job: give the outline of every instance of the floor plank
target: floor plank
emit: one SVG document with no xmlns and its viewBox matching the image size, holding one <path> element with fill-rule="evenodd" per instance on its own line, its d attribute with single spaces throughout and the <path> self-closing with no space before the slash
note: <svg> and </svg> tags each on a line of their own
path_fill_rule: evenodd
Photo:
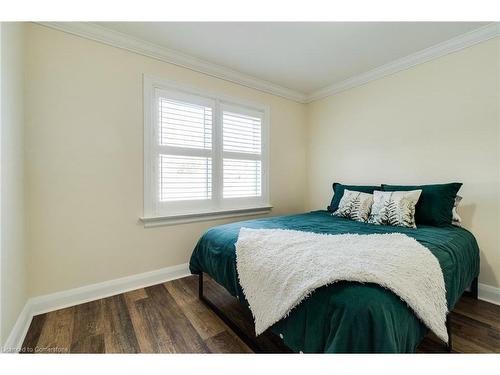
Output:
<svg viewBox="0 0 500 375">
<path fill-rule="evenodd" d="M 233 333 L 228 331 L 224 331 L 220 333 L 209 338 L 206 342 L 209 349 L 211 353 L 253 353 L 250 349 L 246 344 Z"/>
<path fill-rule="evenodd" d="M 74 308 L 74 320 L 72 334 L 72 341 L 70 351 L 73 353 L 86 353 L 90 352 L 95 353 L 104 353 L 104 333 L 103 305 L 102 300 L 98 300 L 82 304 Z"/>
<path fill-rule="evenodd" d="M 147 348 L 144 352 L 151 353 L 174 353 L 177 351 L 171 333 L 166 329 L 160 312 L 158 308 L 151 299 L 147 298 L 136 302 L 136 308 L 138 312 L 138 317 L 142 322 L 143 327 L 142 331 L 135 331 L 138 335 L 142 336 L 141 341 L 149 342 Z"/>
<path fill-rule="evenodd" d="M 140 350 L 127 307 L 124 295 L 120 294 L 115 296 L 109 297 L 102 300 L 104 312 L 103 326 L 105 350 L 108 353 L 138 353 Z"/>
<path fill-rule="evenodd" d="M 202 339 L 206 340 L 226 331 L 228 328 L 217 316 L 212 310 L 206 308 L 205 304 L 198 299 L 197 293 L 193 293 L 192 286 L 184 282 L 183 279 L 179 279 L 164 284 L 164 285 L 172 296 L 184 314 L 188 319 Z"/>
<path fill-rule="evenodd" d="M 177 352 L 182 353 L 203 353 L 208 351 L 206 345 L 188 319 L 163 284 L 158 285 L 146 288 L 147 294 L 158 308 L 158 311 L 161 317 L 161 322 L 166 331 L 174 343 Z"/>
<path fill-rule="evenodd" d="M 69 353 L 72 340 L 72 334 L 74 318 L 74 307 L 70 307 L 52 312 L 47 314 L 46 319 L 43 325 L 36 347 L 36 352 L 41 353 L 56 353 L 60 354 L 65 353 Z"/>
<path fill-rule="evenodd" d="M 172 352 L 166 348 L 171 348 L 171 346 L 164 346 L 162 341 L 158 342 L 155 342 L 155 337 L 152 337 L 151 330 L 157 329 L 157 336 L 160 337 L 161 332 L 156 328 L 152 328 L 149 320 L 152 313 L 148 308 L 144 306 L 144 301 L 148 300 L 147 292 L 143 289 L 132 291 L 124 294 L 126 303 L 131 319 L 135 335 L 136 335 L 139 347 L 141 353 L 155 353 L 160 351 L 158 350 L 163 350 L 163 352 Z"/>
<path fill-rule="evenodd" d="M 484 301 L 478 300 L 471 298 L 461 298 L 458 302 L 454 308 L 453 311 L 469 317 L 479 322 L 482 322 L 488 324 L 493 327 L 498 331 L 500 331 L 499 306 Z"/>
<path fill-rule="evenodd" d="M 103 334 L 99 334 L 95 335 L 89 335 L 71 344 L 70 351 L 72 353 L 91 353 L 98 354 L 105 353 L 105 342 Z"/>
<path fill-rule="evenodd" d="M 122 353 L 252 353 L 251 349 L 210 309 L 198 299 L 198 276 L 190 276 L 185 278 L 60 310 L 35 316 L 31 324 L 23 344 L 22 352 Z M 451 315 L 453 345 L 455 353 L 500 353 L 500 306 L 462 296 Z M 254 335 L 251 313 L 214 281 L 206 277 L 204 294 L 249 336 Z M 266 332 L 254 340 L 256 344 L 266 352 L 281 353 L 290 352 L 276 335 Z M 443 343 L 433 335 L 429 333 L 417 349 L 417 353 L 446 353 Z"/>
<path fill-rule="evenodd" d="M 471 351 L 490 352 L 500 352 L 500 340 L 489 334 L 495 332 L 495 330 L 491 325 L 459 313 L 452 313 L 451 319 L 452 323 L 452 332 L 457 343 L 462 343 L 472 345 L 472 347 L 481 347 Z"/>
<path fill-rule="evenodd" d="M 28 330 L 27 334 L 22 345 L 21 353 L 33 353 L 37 345 L 41 332 L 46 320 L 47 314 L 42 314 L 34 317 L 33 318 Z"/>
<path fill-rule="evenodd" d="M 191 278 L 183 278 L 174 280 L 167 282 L 163 284 L 165 287 L 176 301 L 179 306 L 185 305 L 194 302 L 198 300 L 197 285 L 197 279 L 195 280 Z M 195 281 L 196 285 L 195 285 L 190 281 Z"/>
</svg>

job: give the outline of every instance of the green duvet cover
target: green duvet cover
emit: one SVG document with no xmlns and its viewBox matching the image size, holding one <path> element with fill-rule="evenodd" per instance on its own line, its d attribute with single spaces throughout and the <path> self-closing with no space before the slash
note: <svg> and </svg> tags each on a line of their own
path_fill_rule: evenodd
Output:
<svg viewBox="0 0 500 375">
<path fill-rule="evenodd" d="M 384 352 L 395 353 L 414 352 L 428 330 L 406 304 L 392 292 L 375 284 L 364 284 L 353 282 L 339 282 L 318 289 L 294 309 L 289 315 L 270 328 L 274 333 L 282 335 L 285 344 L 295 352 L 314 353 L 350 353 Z M 445 227 L 420 226 L 416 229 L 388 226 L 379 226 L 331 216 L 327 211 L 317 211 L 309 213 L 238 222 L 212 228 L 203 235 L 194 249 L 190 262 L 191 273 L 205 272 L 241 301 L 246 301 L 238 281 L 235 259 L 235 244 L 241 227 L 286 229 L 333 234 L 351 233 L 366 234 L 400 232 L 413 237 L 435 255 L 441 266 L 446 284 L 448 305 L 451 310 L 463 292 L 479 273 L 479 249 L 474 236 L 465 229 L 449 225 Z"/>
</svg>

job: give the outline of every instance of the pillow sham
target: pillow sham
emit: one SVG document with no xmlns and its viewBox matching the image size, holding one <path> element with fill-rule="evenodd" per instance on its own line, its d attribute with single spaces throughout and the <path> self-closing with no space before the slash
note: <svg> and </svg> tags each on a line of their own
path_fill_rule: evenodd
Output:
<svg viewBox="0 0 500 375">
<path fill-rule="evenodd" d="M 420 190 L 414 190 L 412 191 L 374 191 L 373 196 L 374 201 L 368 222 L 377 225 L 389 225 L 416 228 L 415 217 L 415 207 L 418 201 L 422 191 Z"/>
<path fill-rule="evenodd" d="M 335 216 L 347 218 L 358 221 L 363 222 L 367 222 L 371 209 L 373 202 L 373 194 L 364 193 L 345 189 L 338 208 L 332 215 Z"/>
<path fill-rule="evenodd" d="M 388 185 L 382 184 L 382 191 L 399 191 L 422 190 L 422 193 L 416 207 L 415 219 L 417 224 L 425 224 L 437 226 L 444 226 L 452 223 L 452 211 L 457 193 L 462 185 L 462 183 L 450 183 L 446 184 L 417 185 L 413 186 Z"/>
<path fill-rule="evenodd" d="M 382 190 L 381 186 L 367 186 L 349 185 L 345 185 L 338 183 L 333 183 L 332 187 L 334 192 L 330 205 L 326 209 L 331 212 L 335 212 L 339 207 L 340 202 L 344 193 L 345 189 L 360 192 L 372 194 L 374 190 Z"/>
<path fill-rule="evenodd" d="M 455 198 L 454 205 L 452 211 L 452 223 L 453 225 L 461 227 L 462 220 L 459 214 L 458 213 L 458 206 L 460 203 L 462 199 L 462 197 L 458 195 Z"/>
</svg>

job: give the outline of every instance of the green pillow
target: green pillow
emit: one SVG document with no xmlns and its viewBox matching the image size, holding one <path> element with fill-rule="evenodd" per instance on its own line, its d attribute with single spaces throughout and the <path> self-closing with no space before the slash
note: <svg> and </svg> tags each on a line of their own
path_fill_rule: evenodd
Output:
<svg viewBox="0 0 500 375">
<path fill-rule="evenodd" d="M 415 219 L 417 224 L 425 224 L 437 226 L 447 225 L 452 223 L 452 211 L 457 193 L 462 185 L 462 183 L 450 183 L 446 184 L 438 184 L 414 186 L 403 186 L 382 184 L 382 191 L 405 191 L 422 189 L 422 192 L 416 206 Z"/>
<path fill-rule="evenodd" d="M 373 194 L 373 190 L 382 190 L 380 186 L 365 186 L 349 185 L 345 185 L 338 183 L 333 183 L 332 187 L 334 192 L 330 205 L 327 208 L 328 211 L 333 212 L 337 210 L 339 206 L 340 201 L 344 193 L 344 190 L 348 190 L 360 192 Z"/>
</svg>

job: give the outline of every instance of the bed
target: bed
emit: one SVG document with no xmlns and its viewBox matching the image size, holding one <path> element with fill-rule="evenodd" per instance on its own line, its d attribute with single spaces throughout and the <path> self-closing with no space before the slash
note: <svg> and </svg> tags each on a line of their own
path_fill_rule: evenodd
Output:
<svg viewBox="0 0 500 375">
<path fill-rule="evenodd" d="M 427 332 L 427 328 L 401 299 L 391 292 L 375 284 L 364 284 L 352 282 L 338 282 L 318 289 L 299 305 L 285 318 L 273 325 L 270 330 L 281 338 L 286 346 L 294 352 L 314 353 L 413 353 Z M 235 246 L 240 228 L 288 229 L 318 233 L 339 234 L 348 233 L 367 234 L 400 232 L 414 238 L 432 252 L 438 260 L 442 269 L 446 288 L 447 303 L 450 311 L 466 289 L 472 285 L 472 292 L 477 294 L 477 277 L 479 273 L 479 248 L 473 235 L 465 229 L 451 225 L 440 227 L 420 225 L 417 229 L 374 225 L 333 216 L 327 211 L 316 211 L 308 213 L 267 218 L 233 223 L 211 228 L 201 237 L 192 254 L 189 265 L 191 273 L 201 275 L 206 273 L 242 303 L 246 303 L 236 272 Z"/>
</svg>

